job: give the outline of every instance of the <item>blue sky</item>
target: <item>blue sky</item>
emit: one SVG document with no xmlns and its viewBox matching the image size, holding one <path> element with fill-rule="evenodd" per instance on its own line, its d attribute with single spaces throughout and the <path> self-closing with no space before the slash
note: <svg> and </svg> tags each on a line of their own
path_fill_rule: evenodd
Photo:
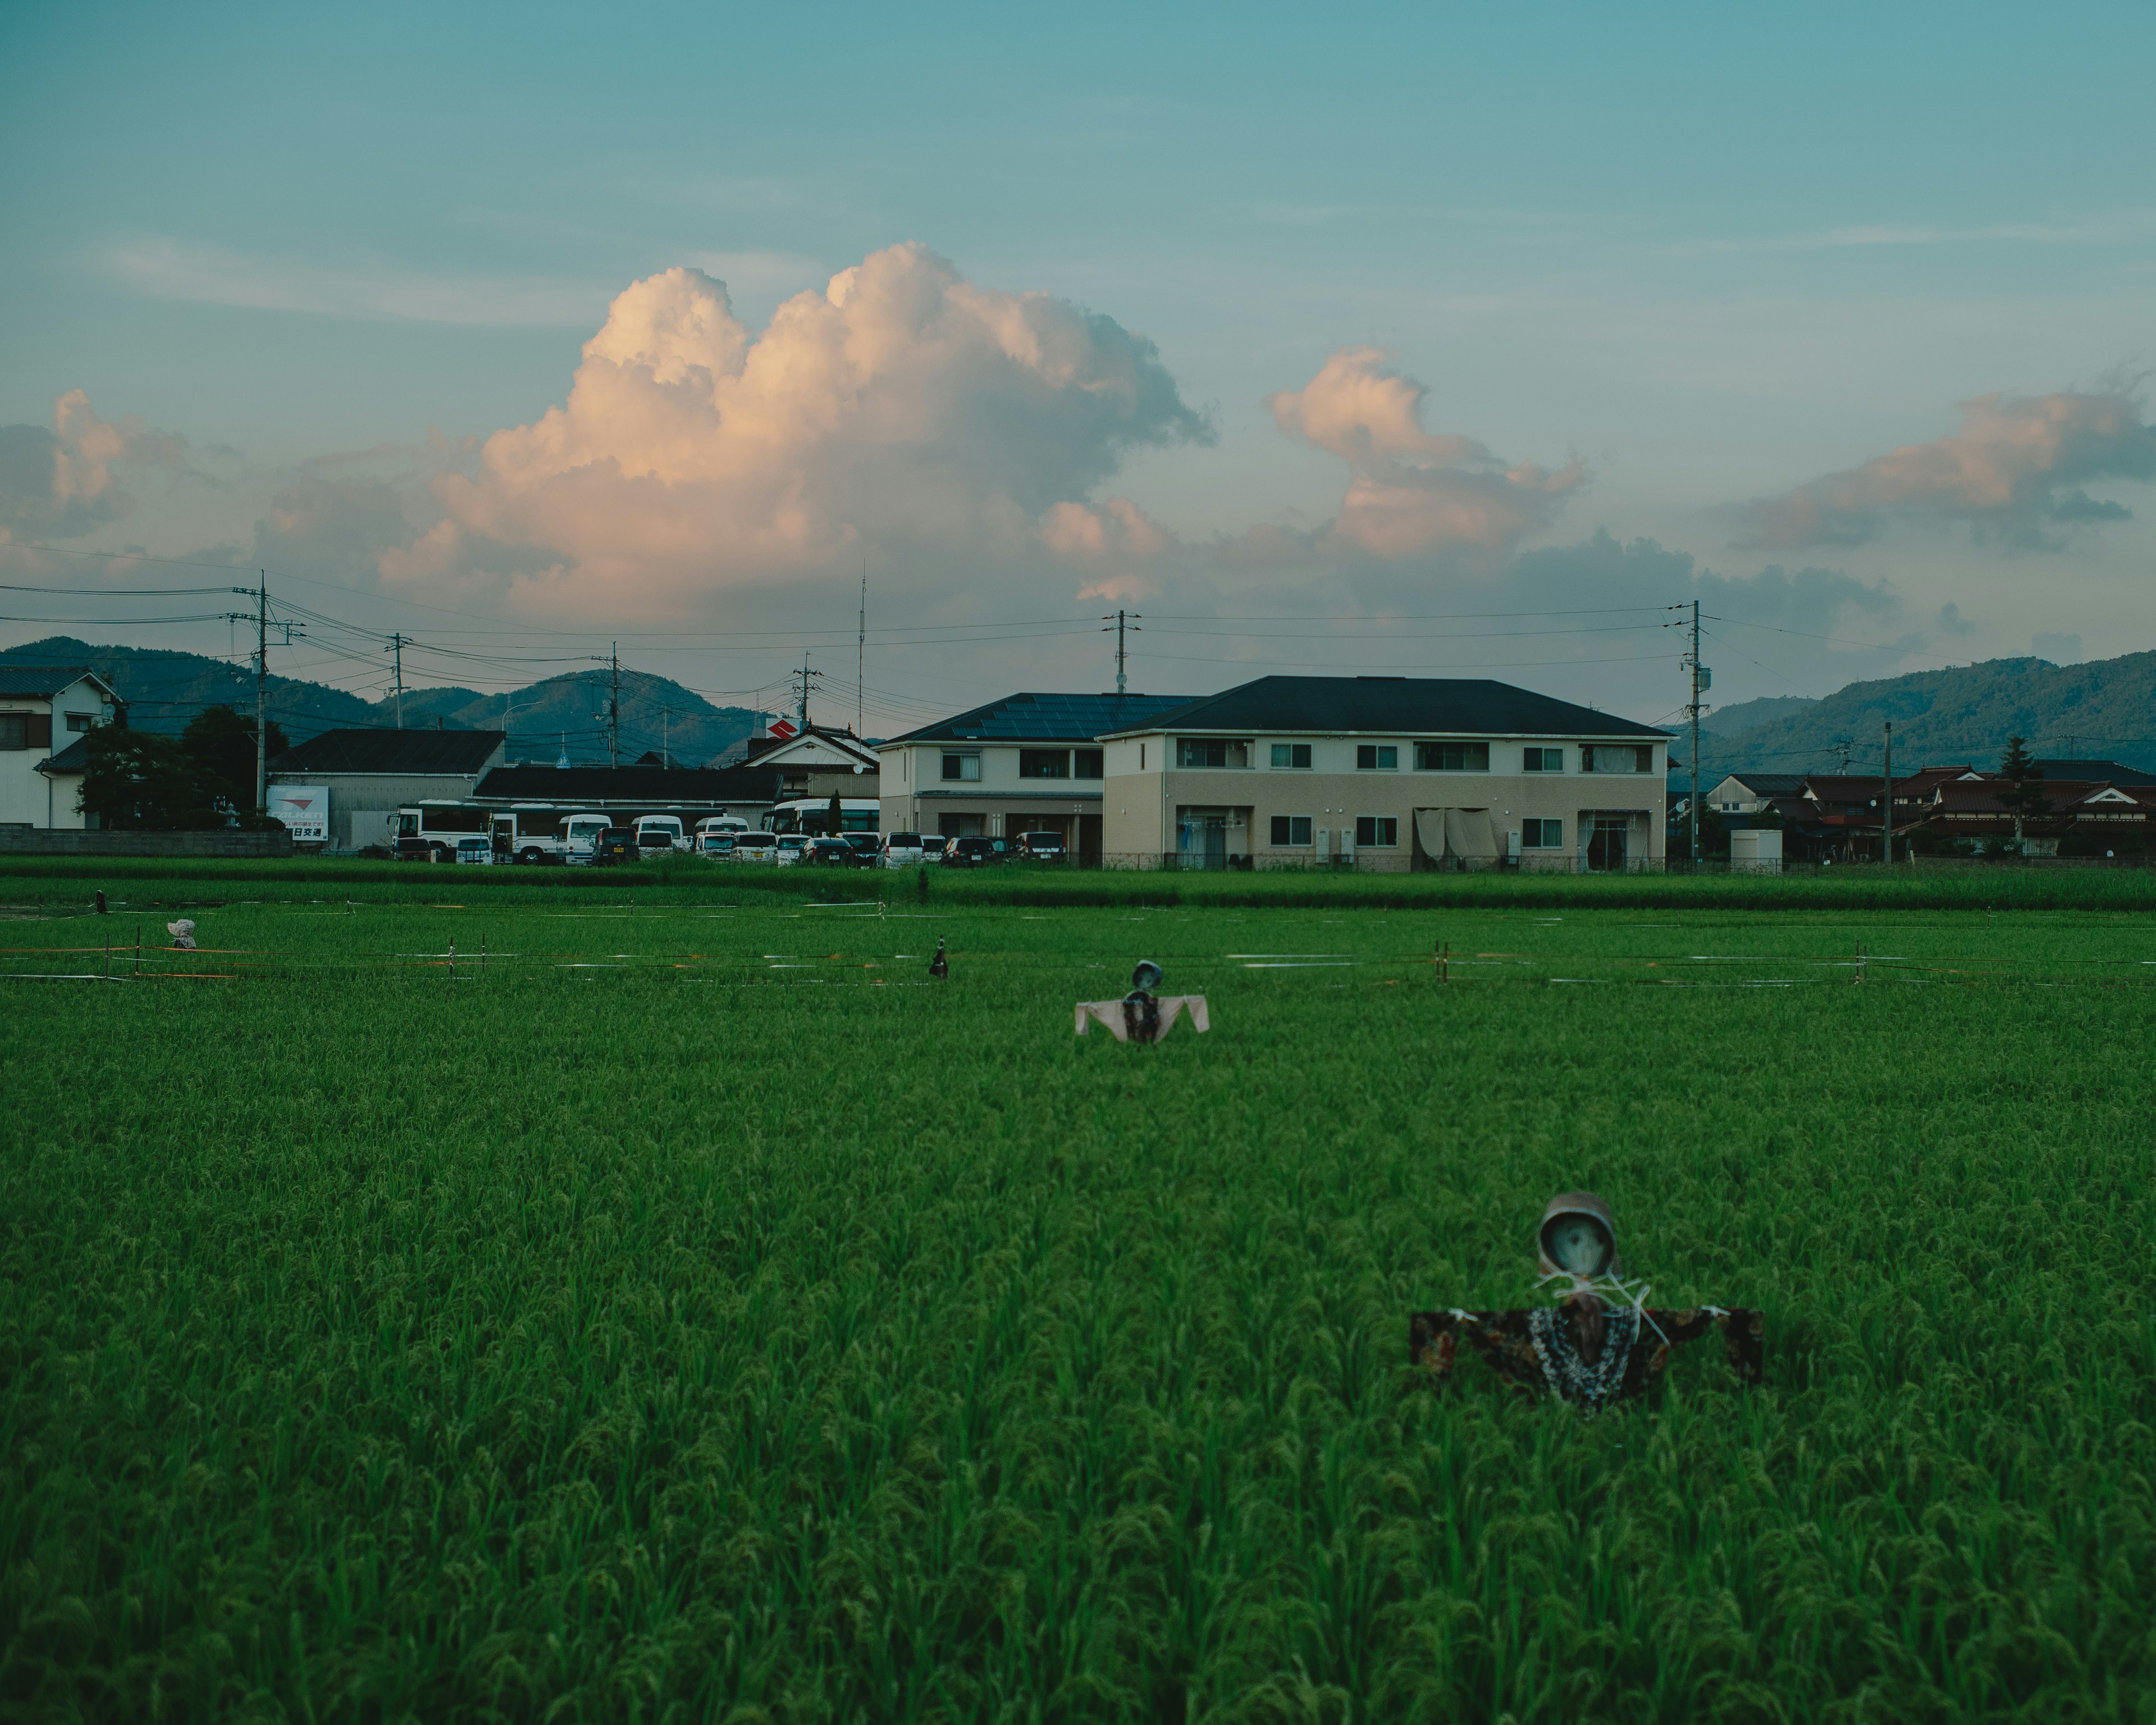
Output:
<svg viewBox="0 0 2156 1725">
<path fill-rule="evenodd" d="M 865 557 L 897 622 L 1082 615 L 1108 592 L 1202 616 L 1428 614 L 1692 598 L 1702 567 L 1754 630 L 1718 670 L 1718 694 L 1823 693 L 1842 681 L 2080 634 L 2092 655 L 2156 646 L 2137 370 L 2149 354 L 2156 237 L 2146 96 L 2156 28 L 2146 8 L 1127 9 L 118 7 L 18 5 L 0 37 L 0 424 L 54 428 L 56 401 L 80 389 L 97 418 L 183 436 L 184 459 L 131 443 L 99 518 L 18 512 L 16 542 L 285 560 L 349 589 L 353 620 L 387 627 L 421 603 L 544 627 L 644 626 L 652 666 L 701 687 L 749 687 L 777 660 L 778 634 L 828 627 L 844 570 Z M 429 489 L 567 398 L 580 351 L 629 285 L 682 264 L 724 281 L 752 334 L 785 298 L 909 240 L 949 260 L 957 293 L 1045 294 L 1147 340 L 1204 436 L 1172 413 L 1102 429 L 1040 403 L 1035 466 L 1012 485 L 957 470 L 982 451 L 967 439 L 914 451 L 902 479 L 876 471 L 853 433 L 814 547 L 717 573 L 609 565 L 571 530 Z M 1748 507 L 1964 429 L 1958 403 L 1989 396 L 2133 403 L 2001 503 L 1874 485 L 1807 538 L 1767 543 Z M 1286 433 L 1270 398 L 1312 385 L 1335 353 L 1378 349 L 1366 369 L 1419 383 L 1419 423 L 1490 456 L 1404 446 L 1382 474 L 1344 442 Z M 1386 543 L 1342 530 L 1365 482 L 1424 507 L 1429 474 L 1460 459 L 1488 490 L 1519 462 L 1583 475 L 1458 540 L 1435 523 Z M 449 508 L 458 552 L 382 571 L 394 528 L 263 531 L 296 485 L 327 497 L 363 471 L 419 536 Z M 1668 668 L 1582 655 L 1507 675 L 1659 716 Z M 981 681 L 1095 682 L 1095 643 L 1072 634 L 969 655 Z M 1051 493 L 1092 511 L 1125 497 L 1147 526 L 1083 557 L 1044 507 Z M 937 664 L 894 649 L 869 678 L 899 716 L 962 690 Z M 891 513 L 925 465 L 964 496 L 965 526 Z M 1615 578 L 1592 548 L 1602 531 L 1691 557 Z M 921 388 L 990 415 L 1010 383 L 961 370 Z M 1808 609 L 1747 587 L 1768 563 L 1822 571 Z M 757 651 L 667 641 L 679 619 L 767 630 Z M 685 516 L 732 542 L 766 506 L 735 501 Z M 1214 687 L 1234 673 L 1192 660 L 1152 681 Z M 666 482 L 727 489 L 716 454 Z M 1814 641 L 1821 634 L 1902 644 L 1899 656 Z M 1300 648 L 1318 668 L 1354 661 L 1346 644 Z M 1233 650 L 1257 665 L 1291 649 L 1256 641 Z M 611 459 L 615 421 L 578 445 Z"/>
</svg>

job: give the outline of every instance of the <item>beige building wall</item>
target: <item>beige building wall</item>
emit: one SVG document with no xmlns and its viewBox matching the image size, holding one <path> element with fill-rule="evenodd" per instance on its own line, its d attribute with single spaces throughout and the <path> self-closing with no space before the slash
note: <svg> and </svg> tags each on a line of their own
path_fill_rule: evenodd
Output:
<svg viewBox="0 0 2156 1725">
<path fill-rule="evenodd" d="M 1503 855 L 1529 819 L 1561 823 L 1561 843 L 1519 850 L 1522 868 L 1572 871 L 1582 868 L 1594 819 L 1624 820 L 1627 865 L 1661 860 L 1665 854 L 1666 745 L 1651 743 L 1651 771 L 1619 773 L 1581 772 L 1581 747 L 1593 737 L 1489 737 L 1490 771 L 1419 771 L 1413 767 L 1414 737 L 1258 736 L 1249 768 L 1195 769 L 1171 767 L 1176 733 L 1111 741 L 1105 750 L 1103 854 L 1111 865 L 1151 866 L 1178 850 L 1183 810 L 1224 818 L 1227 855 L 1252 857 L 1257 868 L 1302 865 L 1351 856 L 1363 870 L 1406 871 L 1414 863 L 1414 815 L 1417 809 L 1486 809 Z M 1390 770 L 1356 768 L 1357 747 L 1365 743 L 1395 746 L 1402 765 Z M 1275 815 L 1310 821 L 1312 844 L 1275 845 L 1270 824 Z M 1357 844 L 1357 820 L 1364 817 L 1394 820 L 1395 842 L 1389 846 Z M 1527 747 L 1563 748 L 1564 771 L 1523 772 L 1522 751 Z M 1276 768 L 1268 764 L 1273 743 L 1309 746 L 1312 767 Z"/>
</svg>

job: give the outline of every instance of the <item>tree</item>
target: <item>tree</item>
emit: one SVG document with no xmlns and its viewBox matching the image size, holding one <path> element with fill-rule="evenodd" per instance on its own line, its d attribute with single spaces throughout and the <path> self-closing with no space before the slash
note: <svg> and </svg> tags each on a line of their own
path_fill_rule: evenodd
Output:
<svg viewBox="0 0 2156 1725">
<path fill-rule="evenodd" d="M 181 740 L 182 747 L 192 758 L 216 776 L 234 809 L 251 810 L 255 808 L 256 734 L 254 719 L 226 705 L 208 705 L 188 723 Z M 273 721 L 267 726 L 268 754 L 274 758 L 290 747 L 282 728 Z"/>
<path fill-rule="evenodd" d="M 223 781 L 172 738 L 110 725 L 95 728 L 86 737 L 87 758 L 79 797 L 80 810 L 107 828 L 160 830 L 218 829 L 230 824 L 229 803 Z"/>
<path fill-rule="evenodd" d="M 840 836 L 844 832 L 844 824 L 842 800 L 839 793 L 835 792 L 831 796 L 829 809 L 829 831 L 832 836 Z"/>
<path fill-rule="evenodd" d="M 2028 752 L 2024 737 L 2015 734 L 2010 737 L 1999 773 L 2005 784 L 1994 793 L 1995 801 L 2012 813 L 2015 824 L 2014 845 L 2016 855 L 2024 852 L 2024 820 L 2042 819 L 2055 812 L 2042 792 L 2042 771 Z"/>
</svg>

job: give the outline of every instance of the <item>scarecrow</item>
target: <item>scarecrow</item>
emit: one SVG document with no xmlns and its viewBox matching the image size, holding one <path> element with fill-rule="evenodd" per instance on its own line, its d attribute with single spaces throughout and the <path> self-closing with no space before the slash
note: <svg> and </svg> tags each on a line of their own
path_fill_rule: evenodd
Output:
<svg viewBox="0 0 2156 1725">
<path fill-rule="evenodd" d="M 1550 1201 L 1537 1232 L 1541 1283 L 1563 1282 L 1568 1290 L 1554 1306 L 1473 1312 L 1456 1308 L 1411 1315 L 1410 1358 L 1440 1381 L 1450 1380 L 1461 1338 L 1520 1391 L 1531 1395 L 1546 1391 L 1590 1420 L 1606 1407 L 1643 1394 L 1662 1376 L 1673 1346 L 1719 1331 L 1730 1366 L 1747 1385 L 1760 1383 L 1763 1367 L 1763 1314 L 1755 1309 L 1702 1306 L 1679 1311 L 1646 1306 L 1649 1286 L 1625 1280 L 1615 1244 L 1614 1220 L 1606 1205 L 1593 1194 L 1570 1192 Z"/>
</svg>

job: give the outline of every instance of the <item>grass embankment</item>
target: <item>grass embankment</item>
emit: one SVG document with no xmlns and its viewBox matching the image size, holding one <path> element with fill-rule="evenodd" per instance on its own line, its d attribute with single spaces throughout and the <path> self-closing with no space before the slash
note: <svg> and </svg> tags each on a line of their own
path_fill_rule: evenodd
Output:
<svg viewBox="0 0 2156 1725">
<path fill-rule="evenodd" d="M 565 892 L 660 902 L 885 899 L 967 906 L 1444 909 L 2002 910 L 2076 909 L 2156 911 L 2156 868 L 2024 865 L 1854 866 L 1771 876 L 1734 875 L 1377 874 L 1324 870 L 1233 873 L 1091 870 L 1015 863 L 982 870 L 839 870 L 723 863 L 688 857 L 608 869 L 447 868 L 358 859 L 206 860 L 0 857 L 0 900 L 55 909 L 86 901 L 93 888 L 144 884 L 187 889 L 157 900 L 382 897 L 419 902 L 448 897 L 534 905 L 556 902 Z"/>
<path fill-rule="evenodd" d="M 2102 913 L 1253 909 L 690 904 L 543 877 L 428 871 L 459 904 L 259 902 L 199 912 L 203 953 L 151 956 L 141 984 L 18 982 L 0 1178 L 0 1703 L 27 1716 L 380 1718 L 1512 1717 L 1537 1720 L 2143 1717 L 2156 1698 L 2156 1525 L 2145 1457 L 2156 1409 L 2148 1040 L 2156 917 Z M 1409 1310 L 1532 1300 L 1532 1228 L 1545 1199 L 1575 1184 L 1602 1191 L 1656 1301 L 1759 1304 L 1769 1320 L 1766 1388 L 1734 1389 L 1709 1343 L 1679 1354 L 1666 1395 L 1592 1424 L 1513 1399 L 1474 1364 L 1441 1396 L 1404 1365 Z M 1116 993 L 1141 952 L 1212 1002 L 1214 1032 L 1145 1050 L 1070 1034 L 1071 1000 Z M 6 970 L 100 968 L 94 920 L 13 921 Z M 177 901 L 200 883 L 142 880 L 131 894 Z M 947 985 L 921 974 L 938 933 L 954 955 Z"/>
</svg>

